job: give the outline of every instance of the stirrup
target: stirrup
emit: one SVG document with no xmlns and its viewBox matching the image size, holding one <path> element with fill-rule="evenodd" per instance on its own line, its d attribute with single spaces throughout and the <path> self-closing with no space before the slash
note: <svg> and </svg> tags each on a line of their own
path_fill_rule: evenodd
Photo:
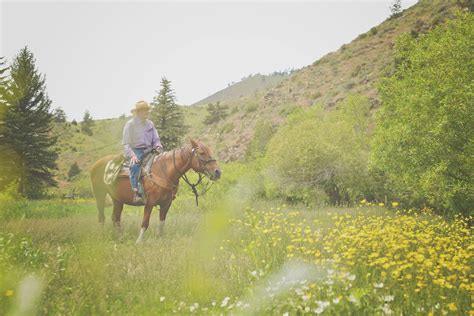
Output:
<svg viewBox="0 0 474 316">
<path fill-rule="evenodd" d="M 136 203 L 144 203 L 143 198 L 137 191 L 134 191 L 133 202 Z"/>
</svg>

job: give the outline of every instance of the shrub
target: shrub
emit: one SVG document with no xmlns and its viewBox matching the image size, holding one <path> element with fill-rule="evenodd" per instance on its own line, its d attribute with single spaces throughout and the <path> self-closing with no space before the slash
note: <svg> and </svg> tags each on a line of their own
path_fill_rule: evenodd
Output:
<svg viewBox="0 0 474 316">
<path fill-rule="evenodd" d="M 256 103 L 249 103 L 245 108 L 246 113 L 250 113 L 256 111 L 258 108 L 258 104 Z"/>
<path fill-rule="evenodd" d="M 71 166 L 68 172 L 68 179 L 71 179 L 77 175 L 81 173 L 81 169 L 78 167 L 77 162 L 74 162 Z"/>
<path fill-rule="evenodd" d="M 0 191 L 0 219 L 7 219 L 17 217 L 21 210 L 25 206 L 24 204 L 25 198 L 18 194 L 18 182 L 13 181 L 4 188 L 4 190 Z"/>
<path fill-rule="evenodd" d="M 372 36 L 377 34 L 378 32 L 378 31 L 377 27 L 372 27 L 369 32 Z"/>
<path fill-rule="evenodd" d="M 266 186 L 270 195 L 281 195 L 288 199 L 312 203 L 328 202 L 335 204 L 353 202 L 367 192 L 370 184 L 367 164 L 369 151 L 367 130 L 368 122 L 369 101 L 366 97 L 356 96 L 350 96 L 340 105 L 340 109 L 330 112 L 324 110 L 319 106 L 315 106 L 306 111 L 301 109 L 289 117 L 287 123 L 279 129 L 269 143 L 266 155 L 267 177 L 269 181 Z"/>
<path fill-rule="evenodd" d="M 229 122 L 225 124 L 220 128 L 220 133 L 223 134 L 227 133 L 233 130 L 234 128 L 234 124 L 233 122 Z"/>
<path fill-rule="evenodd" d="M 266 150 L 267 145 L 269 141 L 273 135 L 275 131 L 275 129 L 272 124 L 266 121 L 260 121 L 256 123 L 254 135 L 252 140 L 247 148 L 246 155 L 247 159 L 252 159 L 263 156 Z"/>
<path fill-rule="evenodd" d="M 203 123 L 207 125 L 209 124 L 213 124 L 223 119 L 228 116 L 228 107 L 227 105 L 223 105 L 218 101 L 217 100 L 216 104 L 209 103 L 207 107 L 207 115 L 204 120 Z"/>
<path fill-rule="evenodd" d="M 373 167 L 378 169 L 386 176 L 387 183 L 396 195 L 408 205 L 416 207 L 427 205 L 441 211 L 471 213 L 474 200 L 474 113 L 472 106 L 474 97 L 474 78 L 472 52 L 474 48 L 474 17 L 469 14 L 459 14 L 457 19 L 449 21 L 416 40 L 408 34 L 399 37 L 396 44 L 396 52 L 399 63 L 394 75 L 384 80 L 379 88 L 383 106 L 378 115 L 377 126 L 373 146 Z"/>
</svg>

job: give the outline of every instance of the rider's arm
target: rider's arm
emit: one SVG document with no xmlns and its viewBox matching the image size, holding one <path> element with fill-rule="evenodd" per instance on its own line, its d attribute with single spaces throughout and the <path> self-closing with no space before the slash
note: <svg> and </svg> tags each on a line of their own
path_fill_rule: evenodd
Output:
<svg viewBox="0 0 474 316">
<path fill-rule="evenodd" d="M 153 126 L 152 143 L 152 148 L 156 149 L 157 148 L 163 149 L 163 147 L 160 140 L 158 133 L 155 127 L 156 126 Z"/>
<path fill-rule="evenodd" d="M 128 123 L 126 124 L 125 125 L 123 131 L 123 136 L 122 143 L 125 156 L 130 159 L 131 158 L 135 157 L 135 155 L 130 145 L 131 143 L 131 137 L 130 132 L 131 134 L 130 124 Z"/>
</svg>

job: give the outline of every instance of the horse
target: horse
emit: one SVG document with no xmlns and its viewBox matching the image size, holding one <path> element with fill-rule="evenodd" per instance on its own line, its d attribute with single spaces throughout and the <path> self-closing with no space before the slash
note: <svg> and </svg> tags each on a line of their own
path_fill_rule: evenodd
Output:
<svg viewBox="0 0 474 316">
<path fill-rule="evenodd" d="M 153 161 L 150 174 L 145 174 L 141 179 L 146 198 L 144 203 L 134 203 L 133 194 L 129 177 L 118 177 L 112 185 L 105 185 L 104 180 L 104 174 L 107 163 L 115 157 L 112 155 L 101 158 L 93 164 L 90 173 L 93 191 L 97 206 L 99 223 L 104 224 L 105 218 L 104 214 L 105 200 L 107 194 L 112 198 L 113 206 L 112 221 L 115 227 L 120 228 L 121 215 L 124 204 L 136 206 L 144 206 L 144 215 L 139 235 L 136 243 L 141 243 L 148 228 L 152 209 L 156 206 L 160 207 L 158 235 L 162 235 L 167 214 L 178 189 L 179 179 L 191 169 L 206 176 L 212 181 L 217 181 L 222 174 L 216 160 L 212 158 L 210 148 L 201 142 L 191 139 L 189 145 L 163 153 Z"/>
</svg>

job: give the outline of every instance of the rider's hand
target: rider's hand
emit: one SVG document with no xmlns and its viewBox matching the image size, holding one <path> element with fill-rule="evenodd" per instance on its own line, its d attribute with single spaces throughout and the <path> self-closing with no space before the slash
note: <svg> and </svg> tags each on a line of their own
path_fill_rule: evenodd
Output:
<svg viewBox="0 0 474 316">
<path fill-rule="evenodd" d="M 134 165 L 132 164 L 137 164 L 139 161 L 137 157 L 135 156 L 137 155 L 133 155 L 130 161 L 131 164 Z"/>
</svg>

